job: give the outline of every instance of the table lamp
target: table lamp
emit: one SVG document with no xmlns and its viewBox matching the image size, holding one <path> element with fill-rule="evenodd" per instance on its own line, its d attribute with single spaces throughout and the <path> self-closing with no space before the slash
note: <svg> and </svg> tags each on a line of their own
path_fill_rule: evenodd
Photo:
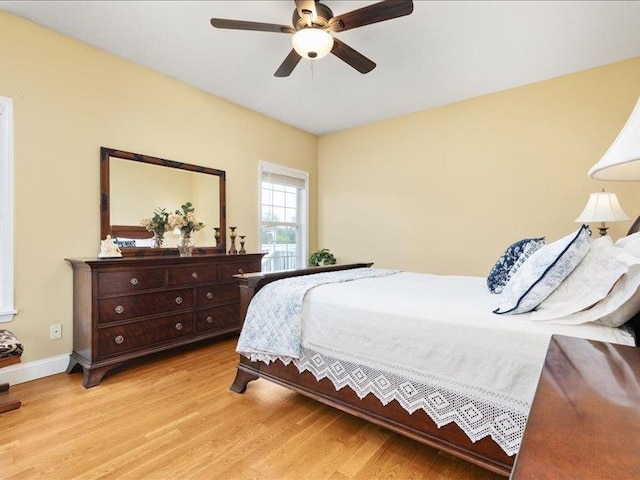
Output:
<svg viewBox="0 0 640 480">
<path fill-rule="evenodd" d="M 575 222 L 586 223 L 600 222 L 599 230 L 601 236 L 607 235 L 607 228 L 605 222 L 616 222 L 629 220 L 629 218 L 622 209 L 616 196 L 615 193 L 605 192 L 603 188 L 602 192 L 591 193 L 586 206 Z"/>
<path fill-rule="evenodd" d="M 599 162 L 594 165 L 589 171 L 589 176 L 595 179 L 601 180 L 624 181 L 636 181 L 640 180 L 640 138 L 640 100 L 639 100 L 622 130 Z"/>
<path fill-rule="evenodd" d="M 640 156 L 640 99 L 639 99 L 629 118 L 617 137 L 601 159 L 589 171 L 589 176 L 595 179 L 601 180 L 620 181 L 640 181 Z M 635 221 L 631 228 L 630 233 L 635 227 L 640 225 L 640 215 Z"/>
</svg>

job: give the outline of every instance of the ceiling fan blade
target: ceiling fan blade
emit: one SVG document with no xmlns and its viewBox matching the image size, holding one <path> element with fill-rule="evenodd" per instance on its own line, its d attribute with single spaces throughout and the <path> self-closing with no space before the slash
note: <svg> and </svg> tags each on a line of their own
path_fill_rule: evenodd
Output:
<svg viewBox="0 0 640 480">
<path fill-rule="evenodd" d="M 302 57 L 293 49 L 291 51 L 277 70 L 274 74 L 275 77 L 286 77 L 290 75 L 293 70 L 297 65 Z"/>
<path fill-rule="evenodd" d="M 212 18 L 211 23 L 213 27 L 225 29 L 232 29 L 269 32 L 282 33 L 295 33 L 295 30 L 289 26 L 266 23 L 226 19 Z"/>
<path fill-rule="evenodd" d="M 332 18 L 327 29 L 328 31 L 339 32 L 407 15 L 413 12 L 413 0 L 385 0 Z"/>
<path fill-rule="evenodd" d="M 316 22 L 317 14 L 315 3 L 315 0 L 295 0 L 296 7 L 299 17 L 307 20 L 307 24 L 310 28 L 315 20 Z M 304 14 L 308 11 L 307 15 Z"/>
<path fill-rule="evenodd" d="M 348 64 L 361 73 L 364 74 L 368 73 L 376 67 L 375 63 L 366 57 L 347 45 L 345 43 L 334 37 L 334 44 L 331 53 L 333 54 Z"/>
</svg>

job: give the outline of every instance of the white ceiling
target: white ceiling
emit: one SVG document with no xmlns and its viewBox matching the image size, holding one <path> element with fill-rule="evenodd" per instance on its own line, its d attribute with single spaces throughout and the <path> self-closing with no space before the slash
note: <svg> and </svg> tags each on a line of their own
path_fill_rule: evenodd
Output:
<svg viewBox="0 0 640 480">
<path fill-rule="evenodd" d="M 377 63 L 377 68 L 364 76 L 332 55 L 313 62 L 303 59 L 289 78 L 277 78 L 272 75 L 291 49 L 289 34 L 214 29 L 209 23 L 211 17 L 235 19 L 290 25 L 295 3 L 291 0 L 265 1 L 20 1 L 0 1 L 0 9 L 60 32 L 311 133 L 324 134 L 542 80 L 640 55 L 640 1 L 415 1 L 412 15 L 335 34 L 336 36 Z M 324 0 L 335 16 L 376 2 Z"/>
</svg>

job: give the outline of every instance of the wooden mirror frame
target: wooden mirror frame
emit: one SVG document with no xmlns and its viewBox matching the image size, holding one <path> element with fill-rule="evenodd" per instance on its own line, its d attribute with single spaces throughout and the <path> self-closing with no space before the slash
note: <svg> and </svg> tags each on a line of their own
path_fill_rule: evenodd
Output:
<svg viewBox="0 0 640 480">
<path fill-rule="evenodd" d="M 110 157 L 172 168 L 213 175 L 219 177 L 219 216 L 220 238 L 217 248 L 213 246 L 195 247 L 194 254 L 225 254 L 226 250 L 226 171 L 194 165 L 105 147 L 100 148 L 100 207 L 101 239 L 105 239 L 107 235 L 118 236 L 124 236 L 132 238 L 148 238 L 152 236 L 143 226 L 115 226 L 111 224 L 110 203 Z M 177 248 L 127 247 L 121 247 L 122 256 L 178 255 Z"/>
</svg>

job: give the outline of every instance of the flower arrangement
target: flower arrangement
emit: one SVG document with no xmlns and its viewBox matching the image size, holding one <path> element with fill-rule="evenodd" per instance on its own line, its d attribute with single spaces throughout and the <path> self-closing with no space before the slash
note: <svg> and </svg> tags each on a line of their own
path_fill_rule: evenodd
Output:
<svg viewBox="0 0 640 480">
<path fill-rule="evenodd" d="M 181 206 L 181 210 L 176 210 L 175 213 L 168 214 L 168 224 L 171 229 L 179 229 L 183 238 L 189 238 L 192 232 L 198 231 L 205 227 L 204 223 L 199 221 L 194 212 L 194 208 L 191 202 L 187 202 Z"/>
<path fill-rule="evenodd" d="M 154 232 L 155 244 L 156 247 L 161 247 L 164 241 L 164 235 L 169 229 L 169 213 L 163 208 L 157 208 L 154 212 L 153 218 L 143 218 L 140 223 L 150 232 Z"/>
</svg>

